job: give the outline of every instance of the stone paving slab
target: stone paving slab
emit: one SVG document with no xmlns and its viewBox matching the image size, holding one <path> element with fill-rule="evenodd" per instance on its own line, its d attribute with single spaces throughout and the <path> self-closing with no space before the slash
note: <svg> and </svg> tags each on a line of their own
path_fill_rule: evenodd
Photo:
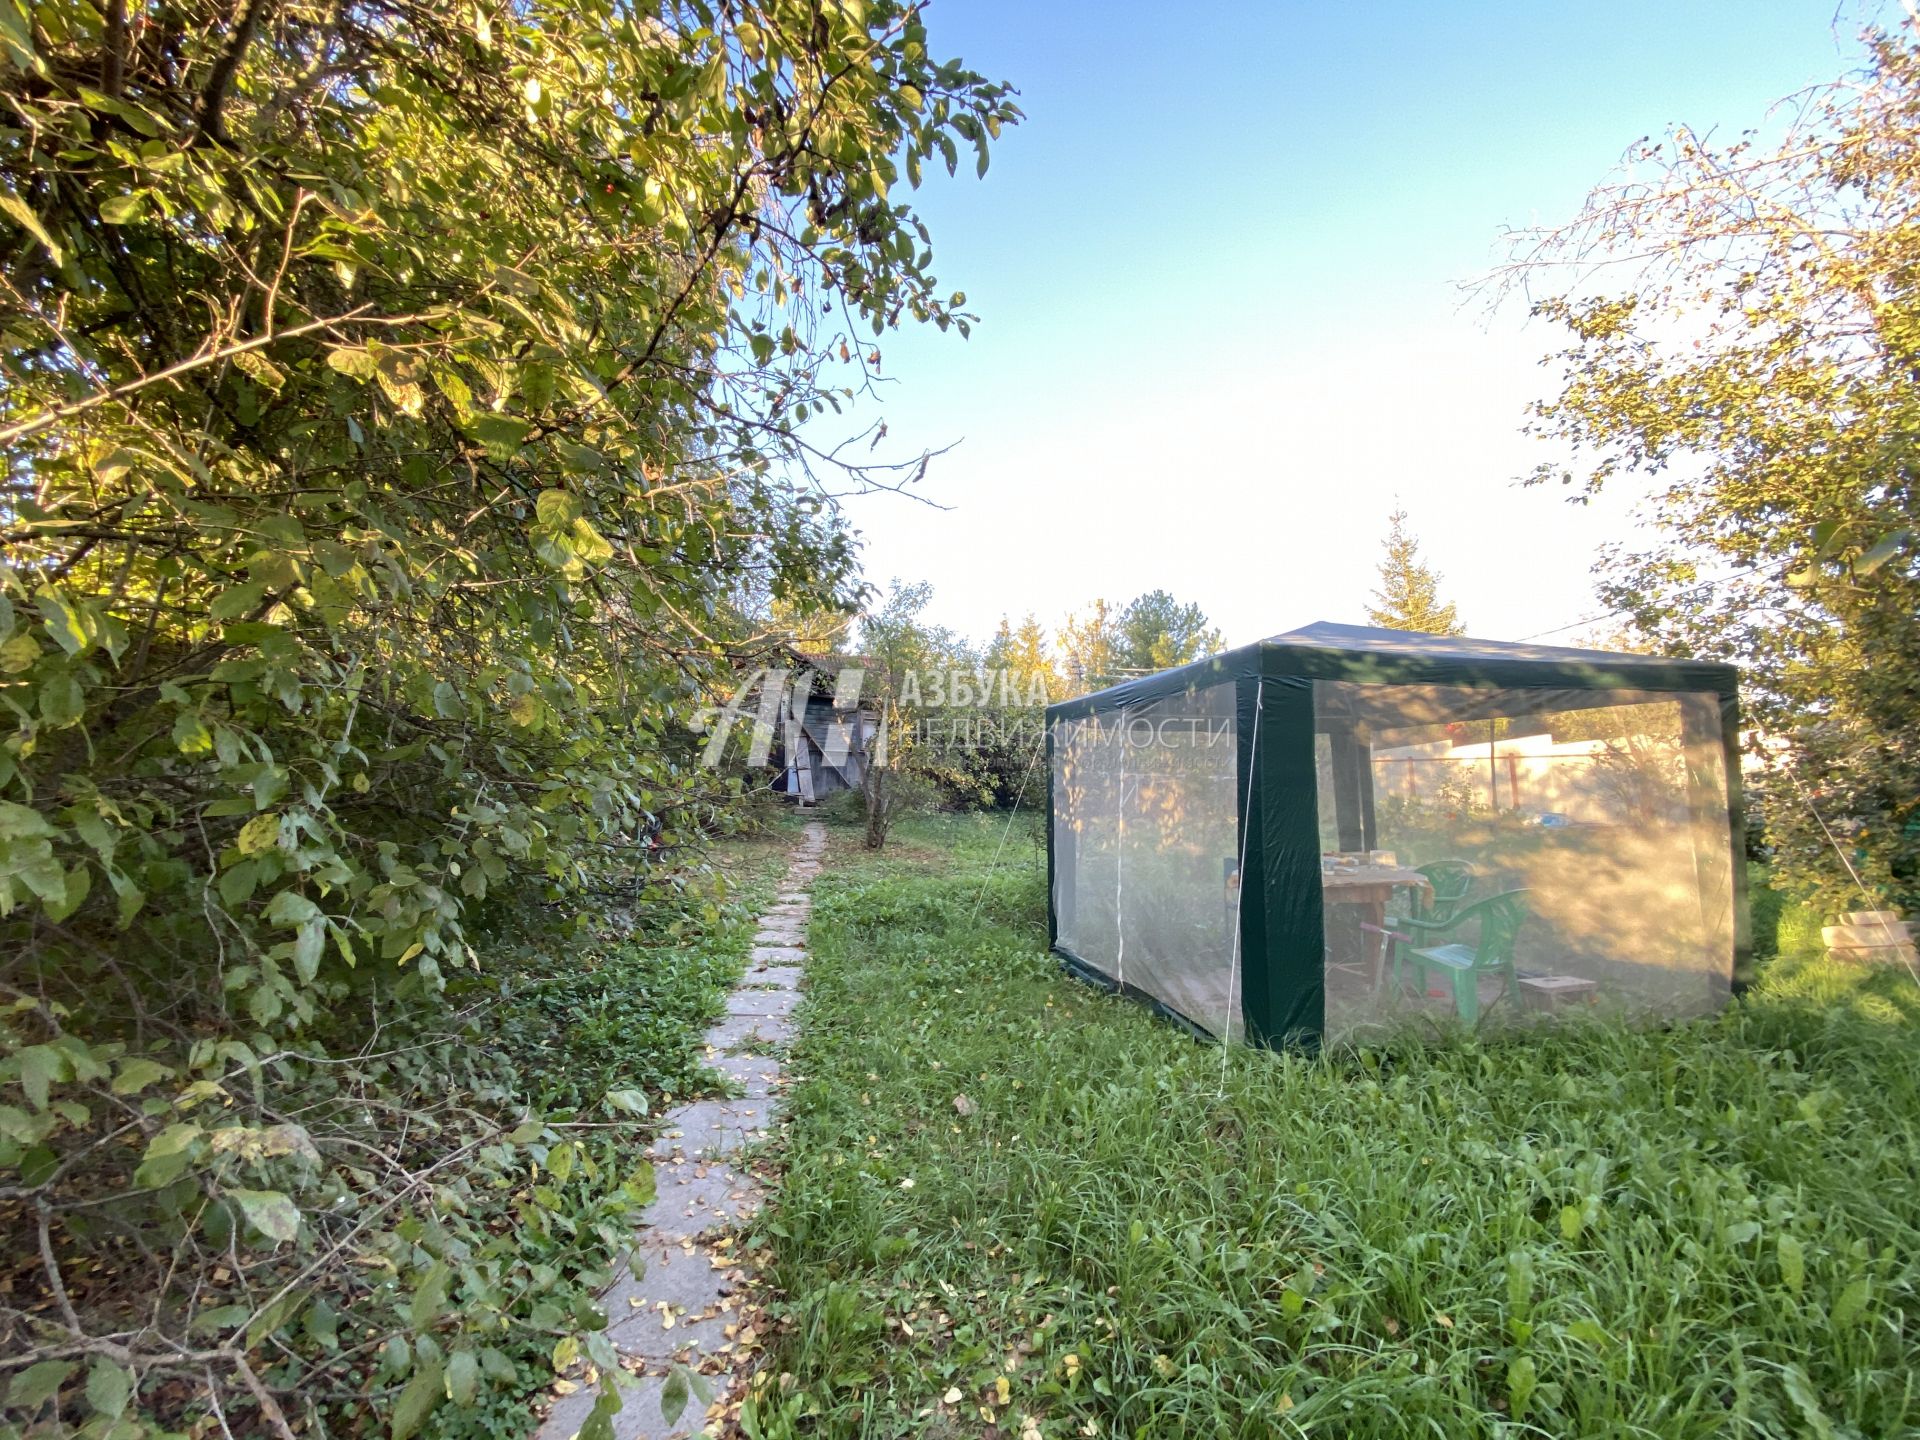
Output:
<svg viewBox="0 0 1920 1440">
<path fill-rule="evenodd" d="M 801 999 L 798 992 L 790 988 L 740 988 L 730 995 L 727 1004 L 728 1015 L 784 1018 L 790 1015 Z"/>
<path fill-rule="evenodd" d="M 660 1164 L 656 1169 L 657 1199 L 643 1212 L 642 1221 L 650 1235 L 676 1241 L 697 1236 L 717 1227 L 732 1225 L 756 1213 L 764 1201 L 764 1191 L 757 1180 L 720 1161 L 685 1160 Z"/>
<path fill-rule="evenodd" d="M 792 1039 L 796 1027 L 790 1016 L 730 1015 L 727 1019 L 710 1028 L 704 1037 L 706 1045 L 718 1051 L 727 1053 L 750 1052 L 762 1053 L 782 1047 Z"/>
<path fill-rule="evenodd" d="M 748 1100 L 765 1100 L 779 1093 L 783 1087 L 784 1076 L 780 1060 L 762 1055 L 742 1054 L 709 1057 L 705 1062 L 708 1068 L 722 1075 L 741 1092 L 740 1098 Z"/>
<path fill-rule="evenodd" d="M 798 989 L 803 973 L 801 967 L 794 965 L 767 965 L 748 969 L 740 984 L 747 989 Z"/>
<path fill-rule="evenodd" d="M 663 1130 L 650 1149 L 654 1157 L 681 1156 L 691 1159 L 723 1156 L 736 1153 L 748 1144 L 765 1136 L 770 1128 L 768 1101 L 744 1100 L 700 1100 L 663 1116 Z"/>
<path fill-rule="evenodd" d="M 798 963 L 804 961 L 807 953 L 803 947 L 796 945 L 756 945 L 749 952 L 749 964 L 772 963 Z"/>
<path fill-rule="evenodd" d="M 735 1267 L 729 1258 L 723 1268 L 712 1263 L 716 1258 L 703 1248 L 685 1249 L 661 1239 L 639 1247 L 647 1262 L 642 1278 L 623 1275 L 602 1300 L 609 1318 L 607 1337 L 621 1354 L 653 1361 L 669 1361 L 689 1350 L 712 1351 L 725 1341 L 724 1328 L 735 1321 L 729 1299 L 737 1288 L 730 1276 Z"/>
</svg>

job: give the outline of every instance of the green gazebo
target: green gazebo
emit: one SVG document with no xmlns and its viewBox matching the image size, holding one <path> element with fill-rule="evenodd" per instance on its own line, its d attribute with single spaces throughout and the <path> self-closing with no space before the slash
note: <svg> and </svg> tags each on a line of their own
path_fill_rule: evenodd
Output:
<svg viewBox="0 0 1920 1440">
<path fill-rule="evenodd" d="M 1488 1025 L 1579 1010 L 1650 1019 L 1677 1019 L 1718 1009 L 1739 985 L 1749 957 L 1737 743 L 1737 671 L 1723 664 L 1320 623 L 1048 709 L 1050 943 L 1073 973 L 1137 997 L 1201 1032 L 1270 1046 L 1359 1039 L 1413 1025 Z"/>
</svg>

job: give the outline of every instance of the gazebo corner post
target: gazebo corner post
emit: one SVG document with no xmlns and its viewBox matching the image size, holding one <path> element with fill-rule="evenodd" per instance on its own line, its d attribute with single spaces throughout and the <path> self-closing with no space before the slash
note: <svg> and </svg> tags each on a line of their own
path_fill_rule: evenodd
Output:
<svg viewBox="0 0 1920 1440">
<path fill-rule="evenodd" d="M 1055 786 L 1054 720 L 1050 712 L 1043 712 L 1042 762 L 1046 771 L 1046 817 L 1047 903 L 1047 928 L 1049 953 L 1057 949 L 1059 936 L 1058 893 L 1061 883 L 1056 835 L 1060 818 Z"/>
<path fill-rule="evenodd" d="M 1274 674 L 1274 657 L 1263 655 L 1257 671 L 1237 681 L 1238 799 L 1241 810 L 1243 859 L 1240 887 L 1241 1016 L 1247 1043 L 1268 1048 L 1316 1049 L 1323 1035 L 1325 986 L 1312 681 L 1297 674 Z"/>
</svg>

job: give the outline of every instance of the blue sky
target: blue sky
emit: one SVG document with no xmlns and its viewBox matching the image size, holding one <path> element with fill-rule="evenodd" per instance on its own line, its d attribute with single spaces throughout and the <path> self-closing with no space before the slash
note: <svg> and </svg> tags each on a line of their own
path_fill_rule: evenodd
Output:
<svg viewBox="0 0 1920 1440">
<path fill-rule="evenodd" d="M 1388 513 L 1398 497 L 1474 634 L 1521 639 L 1595 614 L 1590 568 L 1600 543 L 1633 533 L 1630 494 L 1581 509 L 1512 482 L 1550 452 L 1518 434 L 1527 400 L 1551 392 L 1554 373 L 1538 365 L 1556 337 L 1515 310 L 1490 317 L 1455 288 L 1498 259 L 1501 226 L 1567 219 L 1633 140 L 1679 121 L 1732 131 L 1761 122 L 1770 101 L 1858 64 L 1858 10 L 1825 3 L 1442 3 L 1165 5 L 938 0 L 926 12 L 935 50 L 1018 86 L 1028 121 L 1004 135 L 986 180 L 929 181 L 915 198 L 931 229 L 942 288 L 962 288 L 983 319 L 970 342 L 928 331 L 884 340 L 884 414 L 895 451 L 959 443 L 918 490 L 945 510 L 886 494 L 851 500 L 870 579 L 930 579 L 934 620 L 983 638 L 1003 613 L 1036 612 L 1049 627 L 1096 595 L 1118 602 L 1156 586 L 1201 604 L 1234 644 L 1319 619 L 1362 621 Z"/>
</svg>

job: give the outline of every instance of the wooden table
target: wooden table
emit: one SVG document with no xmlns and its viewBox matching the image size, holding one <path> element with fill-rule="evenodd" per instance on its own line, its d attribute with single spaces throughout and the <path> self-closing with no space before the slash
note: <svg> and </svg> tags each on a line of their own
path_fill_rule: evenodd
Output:
<svg viewBox="0 0 1920 1440">
<path fill-rule="evenodd" d="M 1407 887 L 1419 888 L 1431 899 L 1432 889 L 1429 879 L 1417 870 L 1401 866 L 1361 865 L 1351 870 L 1322 870 L 1323 904 L 1357 908 L 1361 923 L 1384 929 L 1387 905 L 1396 889 Z M 1374 990 L 1378 991 L 1384 978 L 1387 944 L 1385 935 L 1363 931 L 1366 942 L 1362 952 L 1363 960 L 1371 958 Z"/>
</svg>

